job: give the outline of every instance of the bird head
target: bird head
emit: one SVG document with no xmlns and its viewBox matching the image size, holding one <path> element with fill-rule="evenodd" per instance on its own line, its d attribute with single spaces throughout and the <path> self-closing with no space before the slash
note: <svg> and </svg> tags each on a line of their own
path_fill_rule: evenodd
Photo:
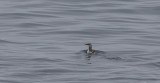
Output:
<svg viewBox="0 0 160 83">
<path fill-rule="evenodd" d="M 90 47 L 91 43 L 87 43 L 87 44 L 84 45 L 89 45 Z"/>
</svg>

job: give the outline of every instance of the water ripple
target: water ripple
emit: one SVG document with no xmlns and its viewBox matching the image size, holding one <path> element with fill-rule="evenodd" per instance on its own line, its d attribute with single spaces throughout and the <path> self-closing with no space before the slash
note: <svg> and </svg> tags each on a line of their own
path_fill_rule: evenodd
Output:
<svg viewBox="0 0 160 83">
<path fill-rule="evenodd" d="M 127 82 L 136 83 L 159 83 L 160 81 L 159 77 L 160 77 L 159 69 L 160 65 L 160 51 L 159 53 L 160 45 L 160 21 L 159 17 L 160 13 L 160 1 L 158 0 L 11 0 L 0 0 L 0 51 L 0 82 L 5 83 L 76 83 L 129 83 Z M 90 56 L 92 57 L 88 60 L 86 52 L 84 45 L 85 42 L 90 42 L 94 44 L 93 47 L 97 50 L 97 54 Z"/>
</svg>

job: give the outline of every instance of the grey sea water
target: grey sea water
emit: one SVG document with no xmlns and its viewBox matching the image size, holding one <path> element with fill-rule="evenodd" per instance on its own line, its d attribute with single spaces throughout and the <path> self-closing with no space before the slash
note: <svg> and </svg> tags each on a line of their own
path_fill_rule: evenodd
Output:
<svg viewBox="0 0 160 83">
<path fill-rule="evenodd" d="M 1 0 L 0 3 L 0 83 L 160 83 L 160 0 Z M 90 60 L 86 60 L 86 54 L 85 52 L 87 48 L 84 44 L 90 42 L 93 44 L 93 48 L 99 51 L 99 53 L 92 56 Z"/>
</svg>

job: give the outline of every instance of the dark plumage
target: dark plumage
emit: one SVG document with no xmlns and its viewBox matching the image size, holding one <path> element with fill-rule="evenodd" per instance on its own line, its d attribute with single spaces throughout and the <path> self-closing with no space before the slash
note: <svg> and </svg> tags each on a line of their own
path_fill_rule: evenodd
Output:
<svg viewBox="0 0 160 83">
<path fill-rule="evenodd" d="M 95 54 L 96 52 L 97 51 L 92 49 L 92 44 L 91 43 L 87 43 L 88 44 L 84 44 L 89 46 L 89 47 L 87 51 L 87 53 L 91 53 Z"/>
</svg>

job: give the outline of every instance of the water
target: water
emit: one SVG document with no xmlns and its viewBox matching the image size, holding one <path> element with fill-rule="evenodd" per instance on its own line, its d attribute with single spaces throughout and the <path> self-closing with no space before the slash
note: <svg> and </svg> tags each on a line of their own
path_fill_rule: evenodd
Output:
<svg viewBox="0 0 160 83">
<path fill-rule="evenodd" d="M 160 83 L 160 10 L 160 0 L 1 0 L 0 3 L 0 83 Z M 88 61 L 85 56 L 85 51 L 88 47 L 83 44 L 90 42 L 93 44 L 93 48 L 99 51 L 98 55 L 93 55 Z"/>
</svg>

